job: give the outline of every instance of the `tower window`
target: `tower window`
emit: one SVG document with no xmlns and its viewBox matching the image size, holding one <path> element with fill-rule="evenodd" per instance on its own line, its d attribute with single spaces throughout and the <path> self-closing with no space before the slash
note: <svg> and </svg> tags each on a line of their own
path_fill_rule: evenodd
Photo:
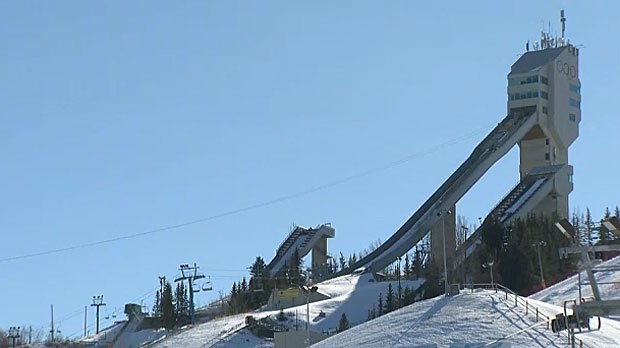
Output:
<svg viewBox="0 0 620 348">
<path fill-rule="evenodd" d="M 542 106 L 542 113 L 544 114 L 548 114 L 548 108 L 546 106 Z"/>
<path fill-rule="evenodd" d="M 541 76 L 541 82 L 546 85 L 548 85 L 548 78 L 543 76 Z"/>
<path fill-rule="evenodd" d="M 550 154 L 549 153 L 545 153 L 545 160 L 550 160 Z"/>
<path fill-rule="evenodd" d="M 548 99 L 548 93 L 544 91 L 541 91 L 540 94 L 543 99 Z"/>
<path fill-rule="evenodd" d="M 549 140 L 547 137 L 545 140 L 545 145 L 549 145 Z"/>
<path fill-rule="evenodd" d="M 580 101 L 576 100 L 572 98 L 569 98 L 569 105 L 578 109 L 580 109 Z"/>
<path fill-rule="evenodd" d="M 575 122 L 576 120 L 576 115 L 572 113 L 570 114 L 569 115 L 569 120 Z"/>
<path fill-rule="evenodd" d="M 570 91 L 571 91 L 577 94 L 580 94 L 580 86 L 572 84 L 570 84 L 569 87 Z"/>
</svg>

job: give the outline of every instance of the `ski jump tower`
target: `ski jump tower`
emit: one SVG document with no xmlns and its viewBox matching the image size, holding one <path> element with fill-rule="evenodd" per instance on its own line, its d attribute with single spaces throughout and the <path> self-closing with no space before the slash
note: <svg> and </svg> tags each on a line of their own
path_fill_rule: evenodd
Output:
<svg viewBox="0 0 620 348">
<path fill-rule="evenodd" d="M 508 92 L 507 114 L 498 124 L 474 149 L 470 155 L 454 172 L 390 238 L 376 249 L 346 270 L 330 275 L 337 276 L 362 267 L 371 272 L 380 271 L 410 250 L 430 232 L 431 236 L 431 258 L 440 268 L 445 253 L 448 265 L 459 264 L 471 254 L 480 241 L 481 229 L 476 230 L 457 250 L 455 236 L 456 204 L 490 168 L 516 145 L 520 147 L 520 181 L 492 210 L 485 220 L 496 219 L 505 224 L 531 213 L 542 214 L 559 220 L 568 217 L 568 196 L 573 188 L 573 168 L 568 163 L 568 149 L 577 137 L 581 114 L 580 105 L 581 101 L 578 62 L 579 50 L 565 39 L 565 18 L 562 10 L 561 15 L 562 34 L 559 38 L 543 32 L 540 40 L 532 45 L 526 44 L 526 52 L 512 65 L 508 78 Z"/>
<path fill-rule="evenodd" d="M 568 180 L 565 184 L 558 183 L 554 190 L 532 210 L 550 216 L 556 216 L 560 219 L 568 217 L 568 195 L 572 190 L 572 166 L 568 165 L 568 149 L 578 136 L 581 114 L 580 105 L 581 101 L 580 92 L 581 86 L 578 75 L 578 58 L 579 50 L 565 41 L 564 34 L 565 19 L 562 12 L 562 37 L 554 39 L 542 32 L 540 43 L 534 43 L 534 51 L 526 52 L 511 68 L 508 78 L 508 112 L 534 106 L 538 112 L 538 123 L 519 141 L 520 155 L 520 175 L 521 181 L 529 174 L 542 167 L 565 165 L 565 173 Z"/>
<path fill-rule="evenodd" d="M 559 220 L 569 216 L 568 197 L 573 188 L 573 167 L 568 164 L 568 149 L 578 136 L 581 117 L 581 103 L 578 61 L 579 49 L 570 44 L 565 37 L 565 19 L 563 9 L 560 18 L 562 29 L 560 38 L 554 38 L 549 34 L 542 31 L 540 40 L 533 44 L 530 52 L 530 44 L 526 43 L 526 52 L 512 65 L 508 77 L 508 97 L 507 108 L 508 114 L 522 114 L 535 113 L 536 122 L 519 140 L 520 158 L 519 163 L 520 183 L 500 204 L 491 215 L 506 223 L 513 219 L 530 213 L 541 214 Z M 445 232 L 448 260 L 456 249 L 455 236 L 455 206 L 440 212 L 440 220 L 431 229 L 431 256 L 437 265 L 443 257 L 443 229 L 451 233 Z M 522 206 L 544 182 L 548 182 L 551 187 L 546 194 L 536 200 L 531 200 L 527 207 L 515 206 L 520 202 Z"/>
</svg>

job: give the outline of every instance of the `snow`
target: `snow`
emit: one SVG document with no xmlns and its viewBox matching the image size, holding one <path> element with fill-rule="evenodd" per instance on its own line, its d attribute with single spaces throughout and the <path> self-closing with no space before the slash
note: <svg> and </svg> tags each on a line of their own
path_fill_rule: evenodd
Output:
<svg viewBox="0 0 620 348">
<path fill-rule="evenodd" d="M 558 306 L 563 306 L 564 301 L 573 300 L 577 300 L 579 295 L 578 278 L 577 274 L 555 285 L 530 296 L 530 298 L 557 305 Z M 606 271 L 601 272 L 596 272 L 595 275 L 597 282 L 610 283 L 608 284 L 599 285 L 599 289 L 602 299 L 620 299 L 620 272 Z M 620 267 L 620 256 L 599 264 L 596 268 Z M 582 298 L 588 298 L 593 296 L 590 285 L 582 285 Z M 582 283 L 587 281 L 587 276 L 585 272 L 581 272 Z"/>
<path fill-rule="evenodd" d="M 313 347 L 374 347 L 385 345 L 392 347 L 409 347 L 430 344 L 445 346 L 456 343 L 492 343 L 510 335 L 507 339 L 514 346 L 537 347 L 561 346 L 565 338 L 559 338 L 548 334 L 544 320 L 536 323 L 534 319 L 526 318 L 522 308 L 514 307 L 514 301 L 505 300 L 503 294 L 484 290 L 478 290 L 472 293 L 467 292 L 451 297 L 438 297 L 413 304 L 398 311 L 393 312 L 315 344 Z"/>
<path fill-rule="evenodd" d="M 447 297 L 442 296 L 418 302 L 370 321 L 366 321 L 369 309 L 377 302 L 379 293 L 385 295 L 389 283 L 397 292 L 397 282 L 375 282 L 369 274 L 341 276 L 318 284 L 319 290 L 332 298 L 310 304 L 310 330 L 317 332 L 332 331 L 336 328 L 341 315 L 345 313 L 353 327 L 316 344 L 312 347 L 374 347 L 379 346 L 402 347 L 458 347 L 466 343 L 498 347 L 504 343 L 514 347 L 570 347 L 566 333 L 554 334 L 548 327 L 546 317 L 552 318 L 563 311 L 563 301 L 576 299 L 578 295 L 576 275 L 527 298 L 521 298 L 519 306 L 515 306 L 514 296 L 509 294 L 507 299 L 505 293 L 479 289 L 465 289 L 458 295 Z M 251 315 L 258 319 L 268 316 L 274 316 L 280 311 L 258 311 L 213 320 L 180 330 L 151 346 L 160 348 L 169 347 L 273 347 L 273 341 L 256 338 L 245 327 L 245 316 Z M 601 318 L 601 330 L 577 335 L 586 347 L 620 347 L 620 322 L 612 319 Z M 294 308 L 285 309 L 289 319 L 285 324 L 292 328 L 295 321 L 290 315 L 297 312 L 300 325 L 304 327 L 306 313 L 305 304 Z M 620 298 L 620 287 L 614 283 L 600 286 L 603 299 Z M 613 283 L 620 280 L 620 272 L 603 271 L 597 274 L 597 281 Z M 538 321 L 534 310 L 530 309 L 527 314 L 522 303 L 526 300 L 540 311 Z M 423 283 L 422 279 L 414 281 L 401 280 L 402 286 L 417 287 Z M 620 266 L 620 257 L 601 264 L 604 268 Z M 137 334 L 131 342 L 131 346 L 138 346 L 140 338 Z M 584 298 L 591 295 L 590 291 L 585 285 L 582 290 Z M 321 312 L 326 314 L 324 318 L 318 317 Z M 146 343 L 153 340 L 144 338 Z"/>
</svg>

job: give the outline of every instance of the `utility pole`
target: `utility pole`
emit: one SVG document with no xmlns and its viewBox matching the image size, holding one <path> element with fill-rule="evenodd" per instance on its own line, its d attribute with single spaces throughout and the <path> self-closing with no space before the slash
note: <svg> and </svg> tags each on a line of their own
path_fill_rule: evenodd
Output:
<svg viewBox="0 0 620 348">
<path fill-rule="evenodd" d="M 96 307 L 96 334 L 100 333 L 99 332 L 99 317 L 100 307 L 106 305 L 103 301 L 103 295 L 99 295 L 97 296 L 93 296 L 93 302 L 90 306 Z"/>
<path fill-rule="evenodd" d="M 397 273 L 398 277 L 398 309 L 402 308 L 401 307 L 401 266 L 400 261 L 401 263 L 401 259 L 400 255 L 397 259 L 398 263 Z"/>
<path fill-rule="evenodd" d="M 50 332 L 51 336 L 51 341 L 53 344 L 54 340 L 54 317 L 53 304 L 51 304 L 51 328 Z"/>
<path fill-rule="evenodd" d="M 189 285 L 188 288 L 190 304 L 190 323 L 194 325 L 195 313 L 193 295 L 194 291 L 193 286 L 193 282 L 198 279 L 205 278 L 204 274 L 198 273 L 198 267 L 195 262 L 192 267 L 187 264 L 180 265 L 179 269 L 181 272 L 181 276 L 176 278 L 175 281 L 176 282 L 187 280 Z M 196 292 L 200 292 L 199 288 Z"/>
<path fill-rule="evenodd" d="M 11 339 L 12 339 L 12 347 L 15 348 L 16 346 L 16 341 L 19 337 L 20 339 L 20 328 L 19 326 L 17 327 L 10 327 L 9 329 L 9 333 L 8 338 Z"/>
<path fill-rule="evenodd" d="M 306 347 L 310 347 L 311 343 L 309 326 L 310 319 L 309 312 L 309 298 L 311 293 L 313 293 L 317 292 L 318 288 L 317 286 L 312 286 L 312 287 L 301 285 L 300 288 L 305 295 L 306 299 L 306 332 L 307 336 L 306 341 Z"/>
<path fill-rule="evenodd" d="M 86 337 L 87 333 L 87 310 L 88 306 L 85 306 L 84 317 L 84 332 L 83 336 Z"/>
</svg>

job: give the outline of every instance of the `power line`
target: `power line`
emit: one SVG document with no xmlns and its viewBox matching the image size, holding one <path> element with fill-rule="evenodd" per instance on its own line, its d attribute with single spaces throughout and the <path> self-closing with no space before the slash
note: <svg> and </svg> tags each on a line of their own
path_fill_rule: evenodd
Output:
<svg viewBox="0 0 620 348">
<path fill-rule="evenodd" d="M 437 145 L 425 151 L 420 151 L 397 160 L 348 176 L 308 189 L 300 191 L 251 205 L 202 218 L 141 232 L 108 239 L 65 247 L 3 258 L 0 258 L 0 263 L 53 254 L 111 243 L 181 228 L 200 223 L 226 217 L 276 204 L 304 196 L 336 186 L 357 179 L 398 166 L 420 157 L 434 153 L 442 149 L 468 139 L 487 129 L 487 125 L 479 128 L 464 135 Z"/>
</svg>

